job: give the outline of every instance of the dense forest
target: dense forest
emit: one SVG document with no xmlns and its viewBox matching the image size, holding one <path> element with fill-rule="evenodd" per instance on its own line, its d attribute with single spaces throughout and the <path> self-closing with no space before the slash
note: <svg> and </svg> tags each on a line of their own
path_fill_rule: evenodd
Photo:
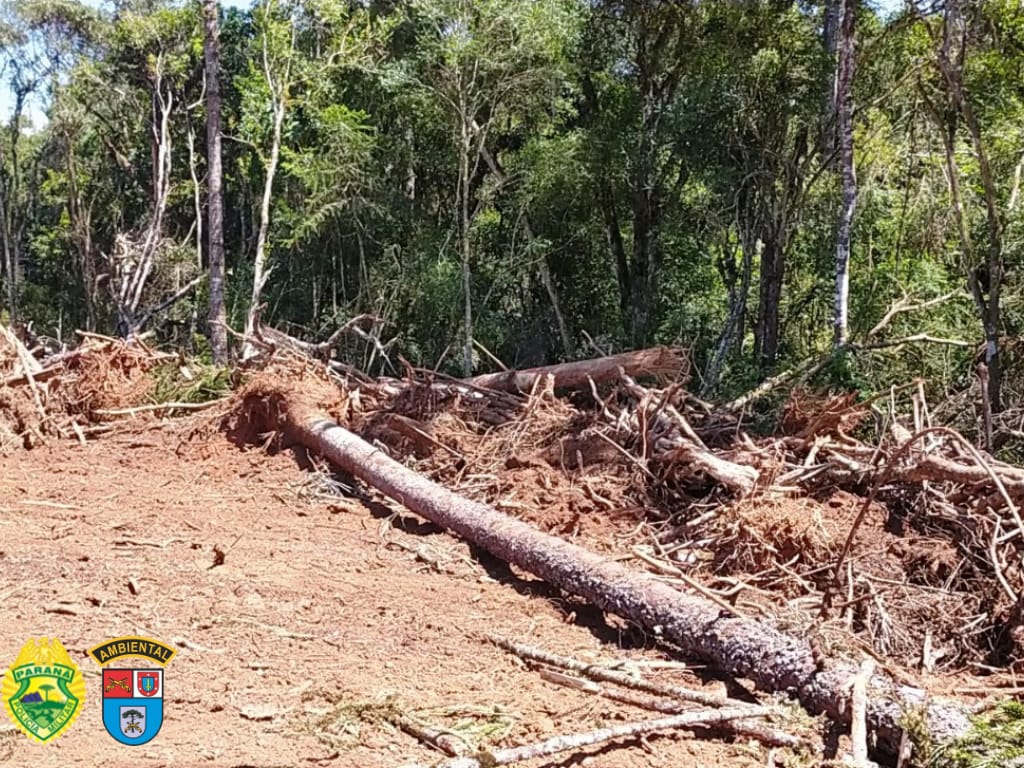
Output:
<svg viewBox="0 0 1024 768">
<path fill-rule="evenodd" d="M 157 0 L 126 0 L 98 8 L 71 0 L 19 0 L 5 4 L 0 35 L 8 115 L 0 140 L 3 319 L 59 343 L 81 329 L 124 335 L 147 331 L 193 354 L 223 358 L 226 326 L 234 353 L 244 352 L 239 336 L 259 321 L 320 341 L 355 316 L 368 315 L 351 344 L 352 363 L 376 372 L 401 372 L 401 361 L 460 374 L 585 357 L 658 343 L 690 347 L 694 390 L 721 396 L 740 393 L 782 371 L 809 367 L 827 384 L 878 391 L 924 377 L 934 393 L 966 392 L 1007 431 L 998 414 L 1022 402 L 1017 337 L 1024 322 L 1020 188 L 1024 156 L 1024 11 L 1017 0 L 912 1 L 886 10 L 857 0 L 729 2 L 669 0 L 264 0 L 244 9 Z"/>
</svg>

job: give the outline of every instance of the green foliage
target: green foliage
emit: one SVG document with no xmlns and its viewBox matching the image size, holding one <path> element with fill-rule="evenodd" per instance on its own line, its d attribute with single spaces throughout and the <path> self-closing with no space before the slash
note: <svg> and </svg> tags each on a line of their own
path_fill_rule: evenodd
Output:
<svg viewBox="0 0 1024 768">
<path fill-rule="evenodd" d="M 839 187 L 829 134 L 833 66 L 821 39 L 824 4 L 581 0 L 426 0 L 341 3 L 324 0 L 262 0 L 222 12 L 221 47 L 229 314 L 237 327 L 248 309 L 262 193 L 268 170 L 275 106 L 284 107 L 280 163 L 271 194 L 265 320 L 320 338 L 356 313 L 373 313 L 387 320 L 391 355 L 456 372 L 463 327 L 462 261 L 469 271 L 477 341 L 510 364 L 543 363 L 564 356 L 557 324 L 561 314 L 576 357 L 648 341 L 690 346 L 699 382 L 722 395 L 743 392 L 769 373 L 756 357 L 766 248 L 776 244 L 784 255 L 777 368 L 827 354 L 832 343 L 833 279 Z M 154 307 L 199 272 L 206 246 L 196 222 L 206 174 L 201 19 L 197 2 L 124 2 L 116 13 L 68 0 L 28 0 L 4 6 L 0 26 L 5 81 L 29 106 L 0 132 L 0 235 L 19 263 L 13 295 L 39 331 L 68 338 L 74 327 L 113 331 L 119 244 L 142 235 L 154 218 L 160 103 L 169 103 L 171 176 L 155 260 L 143 294 L 142 309 Z M 981 328 L 966 278 L 984 257 L 989 225 L 978 154 L 935 63 L 943 25 L 942 10 L 883 19 L 864 3 L 858 14 L 855 147 L 858 188 L 851 268 L 850 335 L 855 347 L 829 361 L 816 384 L 871 393 L 924 376 L 936 395 L 970 384 Z M 1024 210 L 1020 148 L 1024 143 L 1024 13 L 1016 0 L 982 0 L 965 15 L 964 85 L 994 174 L 1005 274 L 1001 333 L 1008 340 L 1024 332 Z M 155 318 L 161 337 L 191 348 L 203 328 L 205 287 Z M 1007 343 L 1007 400 L 1024 402 L 1014 349 Z M 354 361 L 385 365 L 369 345 L 352 344 Z M 947 143 L 962 199 L 962 227 L 951 190 Z M 885 344 L 920 334 L 961 344 Z M 6 261 L 0 264 L 5 305 L 13 282 Z M 649 311 L 648 328 L 634 329 L 637 308 Z"/>
<path fill-rule="evenodd" d="M 972 728 L 968 733 L 940 749 L 931 764 L 946 766 L 950 768 L 1002 768 L 1020 761 L 1024 756 L 1024 704 L 1018 701 L 1004 701 L 989 712 L 972 719 Z"/>
<path fill-rule="evenodd" d="M 155 383 L 151 398 L 154 403 L 176 402 L 185 403 L 202 403 L 228 396 L 232 389 L 230 371 L 199 360 L 195 360 L 182 364 L 177 363 L 159 365 L 150 372 Z"/>
</svg>

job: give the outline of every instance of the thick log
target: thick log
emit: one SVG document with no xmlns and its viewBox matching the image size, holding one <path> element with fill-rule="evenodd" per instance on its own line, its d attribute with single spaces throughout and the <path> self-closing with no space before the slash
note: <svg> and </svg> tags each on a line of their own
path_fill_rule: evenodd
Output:
<svg viewBox="0 0 1024 768">
<path fill-rule="evenodd" d="M 476 387 L 515 393 L 529 392 L 546 376 L 552 376 L 555 389 L 574 389 L 590 387 L 590 381 L 599 383 L 615 380 L 619 375 L 620 369 L 632 377 L 658 376 L 677 377 L 684 376 L 688 371 L 688 363 L 685 353 L 680 349 L 669 347 L 657 347 L 592 359 L 527 369 L 485 374 L 464 380 Z"/>
<path fill-rule="evenodd" d="M 792 693 L 812 712 L 824 712 L 838 721 L 849 723 L 849 683 L 857 673 L 856 665 L 840 661 L 827 669 L 820 669 L 808 642 L 785 634 L 758 620 L 735 617 L 706 599 L 685 594 L 643 572 L 637 571 L 559 538 L 544 533 L 485 504 L 468 500 L 413 472 L 333 421 L 296 393 L 269 385 L 253 385 L 246 397 L 277 417 L 277 423 L 291 438 L 330 459 L 337 466 L 420 515 L 514 565 L 567 592 L 584 598 L 600 608 L 635 622 L 688 653 L 732 675 L 751 680 L 762 689 Z M 898 751 L 902 734 L 899 723 L 906 710 L 926 706 L 931 735 L 940 741 L 965 733 L 970 725 L 963 709 L 955 703 L 930 696 L 923 690 L 901 685 L 884 673 L 874 674 L 869 687 L 868 724 L 880 749 L 892 755 Z M 250 405 L 248 413 L 259 412 Z"/>
</svg>

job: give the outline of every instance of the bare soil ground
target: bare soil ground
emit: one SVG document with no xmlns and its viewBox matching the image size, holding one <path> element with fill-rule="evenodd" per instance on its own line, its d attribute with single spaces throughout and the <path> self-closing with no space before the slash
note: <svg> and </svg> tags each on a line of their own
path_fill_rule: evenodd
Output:
<svg viewBox="0 0 1024 768">
<path fill-rule="evenodd" d="M 232 445 L 222 433 L 187 442 L 187 424 L 137 426 L 83 446 L 57 442 L 0 457 L 0 668 L 10 664 L 27 638 L 58 636 L 87 676 L 87 699 L 80 719 L 53 744 L 39 746 L 5 725 L 0 732 L 0 761 L 21 766 L 399 766 L 413 761 L 431 764 L 441 757 L 384 720 L 388 707 L 495 745 L 512 745 L 652 716 L 642 711 L 552 684 L 479 636 L 488 631 L 587 660 L 655 661 L 666 657 L 630 628 L 608 624 L 602 616 L 509 569 L 432 526 L 385 505 L 363 504 L 325 493 L 325 474 L 309 471 L 307 458 L 288 450 L 275 455 Z M 179 652 L 166 669 L 166 720 L 156 740 L 140 748 L 116 744 L 102 726 L 98 667 L 86 654 L 98 642 L 124 634 L 141 634 L 174 644 Z M 609 745 L 526 766 L 764 766 L 766 753 L 757 745 L 698 739 L 681 732 Z M 724 684 L 675 669 L 659 673 L 661 679 L 718 689 Z"/>
</svg>

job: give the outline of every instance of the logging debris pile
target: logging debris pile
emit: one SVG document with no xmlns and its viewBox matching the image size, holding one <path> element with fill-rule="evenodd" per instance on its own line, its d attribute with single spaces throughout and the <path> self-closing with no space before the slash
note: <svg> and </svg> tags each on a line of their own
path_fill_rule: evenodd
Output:
<svg viewBox="0 0 1024 768">
<path fill-rule="evenodd" d="M 517 372 L 461 381 L 409 368 L 404 379 L 372 379 L 293 351 L 280 350 L 247 378 L 249 395 L 270 377 L 302 383 L 336 419 L 410 467 L 469 498 L 484 501 L 537 527 L 652 571 L 684 591 L 698 591 L 738 615 L 765 619 L 785 631 L 811 637 L 829 653 L 858 658 L 869 651 L 906 674 L 964 672 L 990 676 L 984 686 L 1009 684 L 1024 657 L 1021 596 L 1024 592 L 1024 528 L 1019 509 L 1024 493 L 1024 470 L 981 454 L 957 432 L 932 424 L 921 388 L 881 408 L 856 396 L 792 392 L 770 436 L 751 432 L 742 415 L 701 401 L 685 391 L 686 356 L 676 350 L 658 349 L 630 375 L 609 358 L 581 378 L 576 368 L 570 378 Z M 0 337 L 0 448 L 31 447 L 52 436 L 85 440 L 130 420 L 177 412 L 219 390 L 167 403 L 167 370 L 181 376 L 182 360 L 146 347 L 87 334 L 78 348 L 47 355 L 4 330 Z M 252 402 L 242 393 L 207 422 L 256 430 L 257 416 L 239 411 L 237 403 Z"/>
<path fill-rule="evenodd" d="M 956 432 L 929 424 L 927 405 L 918 391 L 910 400 L 913 416 L 882 412 L 852 394 L 821 396 L 795 390 L 783 408 L 774 435 L 755 437 L 740 419 L 689 396 L 678 378 L 643 387 L 626 374 L 581 391 L 561 392 L 550 379 L 538 379 L 529 393 L 496 392 L 421 375 L 403 382 L 343 382 L 344 406 L 331 415 L 415 470 L 472 499 L 485 502 L 559 536 L 577 539 L 594 551 L 632 559 L 685 591 L 697 590 L 740 615 L 763 618 L 792 633 L 811 636 L 828 652 L 857 659 L 870 652 L 908 673 L 964 672 L 999 676 L 986 684 L 1010 683 L 1023 653 L 1019 594 L 1024 590 L 1024 530 L 1017 507 L 1024 492 L 1024 470 L 981 455 Z"/>
<path fill-rule="evenodd" d="M 123 340 L 82 332 L 82 342 L 74 349 L 48 350 L 42 345 L 31 345 L 0 324 L 0 451 L 37 446 L 52 438 L 84 440 L 112 431 L 119 420 L 142 413 L 170 413 L 206 408 L 229 389 L 229 376 L 225 372 L 193 363 L 186 364 L 178 355 L 161 352 L 151 348 L 140 338 L 128 343 Z"/>
</svg>

